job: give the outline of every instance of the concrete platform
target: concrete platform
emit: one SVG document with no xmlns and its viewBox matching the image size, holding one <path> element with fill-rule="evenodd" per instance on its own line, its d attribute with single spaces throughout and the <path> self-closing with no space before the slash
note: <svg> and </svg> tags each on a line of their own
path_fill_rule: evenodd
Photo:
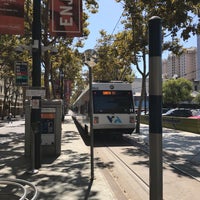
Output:
<svg viewBox="0 0 200 200">
<path fill-rule="evenodd" d="M 31 165 L 31 160 L 24 156 L 24 144 L 25 121 L 19 118 L 11 123 L 1 122 L 0 133 L 0 180 L 8 178 L 14 180 L 18 179 L 28 181 L 36 186 L 39 194 L 37 199 L 44 200 L 123 200 L 120 196 L 119 191 L 115 191 L 114 186 L 109 183 L 107 178 L 100 168 L 94 164 L 94 181 L 91 180 L 91 172 L 90 149 L 83 141 L 70 115 L 67 115 L 62 126 L 61 155 L 58 157 L 42 157 L 42 166 L 37 174 L 31 174 L 27 173 Z M 170 129 L 163 129 L 163 151 L 171 156 L 175 156 L 177 158 L 171 164 L 180 168 L 189 168 L 190 172 L 194 173 L 193 177 L 200 181 L 199 178 L 200 170 L 199 166 L 200 162 L 200 135 L 186 132 L 182 132 Z M 4 185 L 0 184 L 0 200 L 12 200 L 19 199 L 14 191 L 13 187 L 7 187 Z M 141 125 L 141 134 L 132 134 L 130 137 L 139 142 L 145 143 L 148 147 L 148 137 L 149 131 L 147 125 Z M 94 157 L 95 163 L 98 163 L 98 158 Z M 28 190 L 30 194 L 32 194 L 32 190 Z"/>
<path fill-rule="evenodd" d="M 87 199 L 112 200 L 117 199 L 111 189 L 105 178 L 101 173 L 99 169 L 95 166 L 94 173 L 94 181 L 91 180 L 90 147 L 85 145 L 80 136 L 70 116 L 68 115 L 62 125 L 62 138 L 61 155 L 58 157 L 54 157 L 42 158 L 42 166 L 37 174 L 32 175 L 27 173 L 28 169 L 30 169 L 30 159 L 24 156 L 24 129 L 25 121 L 19 120 L 9 124 L 5 123 L 3 125 L 0 129 L 0 146 L 1 144 L 0 153 L 1 154 L 0 161 L 0 180 L 9 178 L 13 180 L 20 179 L 28 181 L 37 187 L 39 194 L 37 199 L 44 200 L 78 200 Z M 2 200 L 15 199 L 16 197 L 12 189 L 6 188 L 0 184 L 0 199 Z"/>
</svg>

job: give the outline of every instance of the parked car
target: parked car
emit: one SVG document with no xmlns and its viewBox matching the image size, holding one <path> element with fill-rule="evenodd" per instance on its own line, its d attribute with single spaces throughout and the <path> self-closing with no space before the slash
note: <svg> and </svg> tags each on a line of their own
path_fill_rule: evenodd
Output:
<svg viewBox="0 0 200 200">
<path fill-rule="evenodd" d="M 191 110 L 189 109 L 175 108 L 176 109 L 171 109 L 165 113 L 162 114 L 162 116 L 167 116 L 182 117 L 189 117 L 193 116 L 193 114 Z"/>
<path fill-rule="evenodd" d="M 194 119 L 200 119 L 200 115 L 198 114 L 199 115 L 194 115 L 187 118 Z"/>
<path fill-rule="evenodd" d="M 169 108 L 162 108 L 162 113 L 165 113 L 171 109 Z"/>
<path fill-rule="evenodd" d="M 198 109 L 191 109 L 192 114 L 193 115 L 188 117 L 188 118 L 199 119 L 200 119 L 200 110 Z"/>
</svg>

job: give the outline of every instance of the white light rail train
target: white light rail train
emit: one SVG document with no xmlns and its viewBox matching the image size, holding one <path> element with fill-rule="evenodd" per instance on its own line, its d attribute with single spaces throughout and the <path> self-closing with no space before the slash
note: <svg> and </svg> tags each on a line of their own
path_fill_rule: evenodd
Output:
<svg viewBox="0 0 200 200">
<path fill-rule="evenodd" d="M 93 107 L 93 134 L 130 134 L 134 131 L 135 127 L 135 115 L 132 88 L 131 84 L 124 82 L 111 81 L 113 82 L 96 82 L 92 83 Z M 73 109 L 74 113 L 73 117 L 85 131 L 88 135 L 90 132 L 90 115 L 89 88 L 85 89 L 73 104 Z"/>
</svg>

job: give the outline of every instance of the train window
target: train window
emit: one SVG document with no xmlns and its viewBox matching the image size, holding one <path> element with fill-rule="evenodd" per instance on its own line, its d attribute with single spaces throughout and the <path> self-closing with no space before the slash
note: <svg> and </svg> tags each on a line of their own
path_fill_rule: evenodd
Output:
<svg viewBox="0 0 200 200">
<path fill-rule="evenodd" d="M 93 92 L 93 99 L 94 109 L 94 113 L 133 113 L 134 111 L 133 100 L 132 93 L 129 91 L 97 91 Z"/>
</svg>

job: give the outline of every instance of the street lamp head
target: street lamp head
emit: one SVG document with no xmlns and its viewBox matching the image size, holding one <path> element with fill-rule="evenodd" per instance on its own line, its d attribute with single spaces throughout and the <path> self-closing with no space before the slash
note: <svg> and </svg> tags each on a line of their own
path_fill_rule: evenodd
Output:
<svg viewBox="0 0 200 200">
<path fill-rule="evenodd" d="M 85 50 L 83 54 L 84 54 L 84 63 L 90 67 L 93 67 L 97 62 L 97 52 L 93 49 L 87 49 L 89 50 Z"/>
<path fill-rule="evenodd" d="M 52 47 L 51 49 L 51 53 L 54 55 L 58 53 L 58 49 L 56 47 Z"/>
<path fill-rule="evenodd" d="M 31 45 L 27 46 L 29 45 L 20 45 L 14 48 L 14 49 L 17 53 L 21 53 L 26 50 L 31 52 L 32 50 L 32 46 Z"/>
<path fill-rule="evenodd" d="M 18 53 L 19 53 L 23 52 L 23 48 L 21 46 L 17 46 L 17 48 L 16 46 L 14 50 Z"/>
<path fill-rule="evenodd" d="M 88 49 L 84 51 L 84 54 L 87 61 L 88 58 L 95 57 L 96 57 L 97 54 L 95 50 L 93 49 Z"/>
</svg>

